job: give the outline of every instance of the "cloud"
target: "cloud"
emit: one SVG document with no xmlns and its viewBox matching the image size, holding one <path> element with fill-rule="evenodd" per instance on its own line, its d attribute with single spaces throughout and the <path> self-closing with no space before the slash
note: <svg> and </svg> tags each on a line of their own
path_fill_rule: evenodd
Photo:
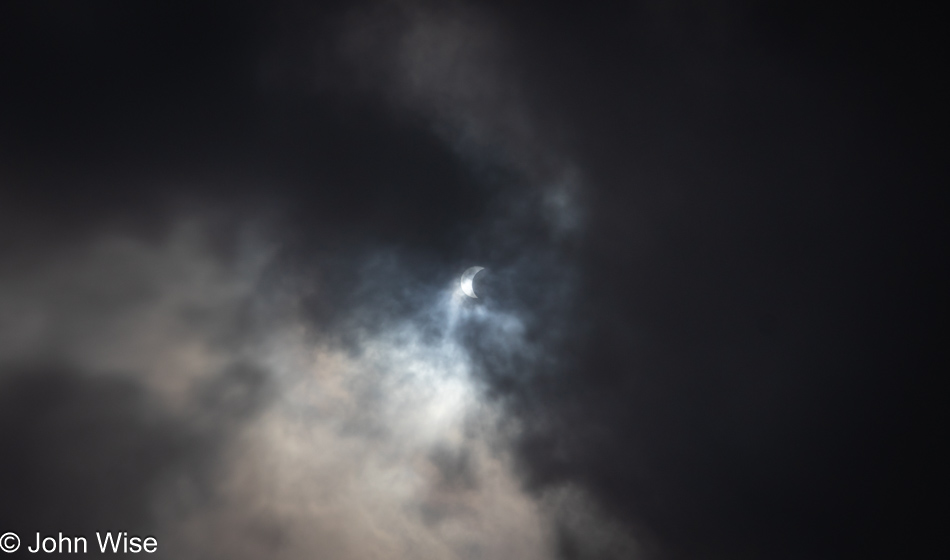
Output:
<svg viewBox="0 0 950 560">
<path fill-rule="evenodd" d="M 400 262 L 381 254 L 361 264 L 353 289 L 368 294 L 333 323 L 333 337 L 304 304 L 322 289 L 293 278 L 275 245 L 260 238 L 260 229 L 246 233 L 227 259 L 208 243 L 200 221 L 182 221 L 157 243 L 116 233 L 62 247 L 55 258 L 36 261 L 4 276 L 3 392 L 8 402 L 3 443 L 18 454 L 4 473 L 30 491 L 7 496 L 8 511 L 32 512 L 7 525 L 25 531 L 90 532 L 118 524 L 126 531 L 158 535 L 162 554 L 174 558 L 254 557 L 407 558 L 550 558 L 555 528 L 549 508 L 521 488 L 503 409 L 489 399 L 468 346 L 473 326 L 483 331 L 479 351 L 514 356 L 529 348 L 518 313 L 496 304 L 474 305 L 460 293 L 455 275 L 445 275 L 441 285 L 414 284 Z M 408 289 L 411 314 L 388 299 Z M 72 505 L 61 511 L 51 505 L 63 495 Z"/>
<path fill-rule="evenodd" d="M 866 548 L 862 534 L 900 538 L 893 510 L 875 489 L 902 489 L 894 472 L 908 454 L 905 371 L 918 371 L 913 329 L 894 330 L 925 315 L 913 302 L 912 260 L 933 243 L 903 243 L 926 229 L 898 215 L 915 207 L 887 183 L 922 176 L 904 171 L 910 148 L 891 139 L 908 119 L 848 61 L 851 46 L 825 60 L 766 12 L 736 4 L 716 10 L 673 3 L 614 6 L 389 2 L 306 5 L 287 1 L 276 7 L 176 5 L 126 13 L 103 5 L 76 18 L 46 17 L 36 8 L 5 8 L 0 95 L 0 327 L 0 444 L 17 452 L 0 467 L 21 484 L 1 488 L 0 522 L 20 530 L 97 530 L 102 523 L 157 535 L 168 558 L 508 558 L 567 559 L 843 556 Z M 477 302 L 458 294 L 458 275 L 480 265 Z"/>
<path fill-rule="evenodd" d="M 35 367 L 12 370 L 4 368 L 2 382 L 2 428 L 0 439 L 5 459 L 0 473 L 3 479 L 3 506 L 0 521 L 6 530 L 18 531 L 23 539 L 39 530 L 45 534 L 85 535 L 124 527 L 129 531 L 148 533 L 156 530 L 154 511 L 161 490 L 169 480 L 183 477 L 201 481 L 207 474 L 208 445 L 216 441 L 181 419 L 167 414 L 136 383 L 124 378 L 93 376 L 58 366 Z"/>
</svg>

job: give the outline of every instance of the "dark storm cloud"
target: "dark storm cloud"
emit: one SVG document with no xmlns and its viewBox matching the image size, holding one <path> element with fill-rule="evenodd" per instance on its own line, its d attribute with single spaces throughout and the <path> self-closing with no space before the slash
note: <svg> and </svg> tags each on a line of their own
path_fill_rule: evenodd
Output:
<svg viewBox="0 0 950 560">
<path fill-rule="evenodd" d="M 152 531 L 152 494 L 161 481 L 193 457 L 201 457 L 200 439 L 187 428 L 165 418 L 157 411 L 149 411 L 141 390 L 129 381 L 89 378 L 78 373 L 50 368 L 4 373 L 2 432 L 4 489 L 2 523 L 6 530 L 56 532 L 83 534 L 96 528 L 128 524 L 140 533 Z"/>
<path fill-rule="evenodd" d="M 221 373 L 206 390 L 210 396 L 195 417 L 183 418 L 167 410 L 129 376 L 93 374 L 53 366 L 3 367 L 0 396 L 0 446 L 3 450 L 0 522 L 6 531 L 18 531 L 25 546 L 37 531 L 45 535 L 86 536 L 89 540 L 96 531 L 124 529 L 139 536 L 160 534 L 163 522 L 187 514 L 213 497 L 211 481 L 217 473 L 216 455 L 227 445 L 231 430 L 260 408 L 263 395 L 261 373 L 242 366 Z"/>
<path fill-rule="evenodd" d="M 540 19 L 535 11 L 513 9 L 532 45 L 532 100 L 569 120 L 574 157 L 588 179 L 591 218 L 579 256 L 582 280 L 572 321 L 582 326 L 553 376 L 521 388 L 522 412 L 538 426 L 521 444 L 530 477 L 541 487 L 572 479 L 591 489 L 602 505 L 661 541 L 664 553 L 686 556 L 763 557 L 838 556 L 902 546 L 910 527 L 895 496 L 913 491 L 901 478 L 913 410 L 908 399 L 923 374 L 922 344 L 929 313 L 920 300 L 907 298 L 926 273 L 920 260 L 911 265 L 904 252 L 924 253 L 930 226 L 915 221 L 924 214 L 917 164 L 926 160 L 903 142 L 912 131 L 899 125 L 907 117 L 894 64 L 872 58 L 890 49 L 890 56 L 914 55 L 898 39 L 882 41 L 849 23 L 849 14 L 773 13 L 750 9 L 666 3 L 585 10 L 550 7 Z"/>
<path fill-rule="evenodd" d="M 305 246 L 331 251 L 365 243 L 423 244 L 444 252 L 458 244 L 472 217 L 484 207 L 469 174 L 423 122 L 394 118 L 373 96 L 339 87 L 317 91 L 309 84 L 281 81 L 270 85 L 267 75 L 275 73 L 272 51 L 282 55 L 280 30 L 288 18 L 243 2 L 221 11 L 199 4 L 144 5 L 135 9 L 103 3 L 85 9 L 38 4 L 6 7 L 4 50 L 17 55 L 4 58 L 1 177 L 14 188 L 5 192 L 3 208 L 8 240 L 28 234 L 39 239 L 113 228 L 156 236 L 183 211 L 222 217 L 284 210 L 281 219 L 293 221 L 291 237 Z M 340 31 L 325 22 L 327 14 L 339 14 L 344 7 L 327 6 L 308 15 L 318 23 L 307 29 L 307 41 L 327 49 L 325 35 L 336 41 Z"/>
<path fill-rule="evenodd" d="M 164 527 L 179 557 L 363 557 L 762 558 L 843 557 L 904 540 L 900 476 L 909 455 L 910 397 L 922 360 L 915 327 L 927 319 L 913 295 L 933 235 L 913 193 L 928 174 L 900 91 L 916 89 L 912 47 L 873 30 L 884 16 L 756 6 L 653 2 L 609 8 L 549 4 L 285 3 L 273 8 L 238 2 L 224 9 L 198 3 L 136 4 L 9 4 L 0 15 L 0 102 L 0 311 L 0 442 L 20 453 L 1 468 L 26 478 L 0 506 L 0 527 L 99 530 L 102 523 Z M 471 373 L 510 436 L 489 436 L 488 420 L 460 421 L 471 388 L 443 372 Z M 486 265 L 478 302 L 439 299 L 458 274 L 472 264 Z M 154 511 L 157 493 L 188 486 L 186 514 L 174 524 Z M 530 495 L 525 498 L 506 467 L 509 442 Z M 555 523 L 552 535 L 538 528 L 544 515 Z"/>
</svg>

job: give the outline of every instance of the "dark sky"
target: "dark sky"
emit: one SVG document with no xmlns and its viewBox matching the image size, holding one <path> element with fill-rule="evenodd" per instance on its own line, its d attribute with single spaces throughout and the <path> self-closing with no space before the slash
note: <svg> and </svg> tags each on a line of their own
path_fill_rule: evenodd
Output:
<svg viewBox="0 0 950 560">
<path fill-rule="evenodd" d="M 0 15 L 0 533 L 87 535 L 110 530 L 157 537 L 164 558 L 479 559 L 800 559 L 892 556 L 914 550 L 933 529 L 922 516 L 934 443 L 922 429 L 937 419 L 930 348 L 941 311 L 928 289 L 940 284 L 942 196 L 935 149 L 938 32 L 932 15 L 901 6 L 655 1 L 612 5 L 539 2 L 10 2 Z M 458 295 L 457 276 L 472 264 L 487 267 L 476 279 L 477 301 Z"/>
</svg>

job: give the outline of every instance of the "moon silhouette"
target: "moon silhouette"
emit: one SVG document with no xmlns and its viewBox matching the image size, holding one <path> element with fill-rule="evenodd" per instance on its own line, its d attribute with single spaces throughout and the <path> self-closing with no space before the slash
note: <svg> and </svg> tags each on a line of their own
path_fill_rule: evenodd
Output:
<svg viewBox="0 0 950 560">
<path fill-rule="evenodd" d="M 475 293 L 473 287 L 473 281 L 475 276 L 485 268 L 477 265 L 469 268 L 462 274 L 460 282 L 461 290 L 466 296 L 477 299 L 478 297 Z"/>
</svg>

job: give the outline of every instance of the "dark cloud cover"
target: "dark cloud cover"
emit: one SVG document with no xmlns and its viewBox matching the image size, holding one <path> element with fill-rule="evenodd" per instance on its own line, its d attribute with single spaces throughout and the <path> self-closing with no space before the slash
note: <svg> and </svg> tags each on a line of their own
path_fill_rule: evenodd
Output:
<svg viewBox="0 0 950 560">
<path fill-rule="evenodd" d="M 839 558 L 911 554 L 933 531 L 923 512 L 933 443 L 922 428 L 936 421 L 931 353 L 939 310 L 929 291 L 942 279 L 938 161 L 932 143 L 934 20 L 913 8 L 800 4 L 661 2 L 590 6 L 550 3 L 229 3 L 20 2 L 0 10 L 0 531 L 151 531 L 165 538 L 168 557 L 485 558 Z M 411 414 L 455 395 L 451 377 L 430 376 L 458 366 L 471 374 L 478 410 L 433 437 Z M 446 285 L 471 264 L 483 264 L 478 301 L 440 299 Z M 396 476 L 372 478 L 389 461 L 427 481 L 422 489 Z M 392 488 L 360 490 L 377 479 Z"/>
</svg>

